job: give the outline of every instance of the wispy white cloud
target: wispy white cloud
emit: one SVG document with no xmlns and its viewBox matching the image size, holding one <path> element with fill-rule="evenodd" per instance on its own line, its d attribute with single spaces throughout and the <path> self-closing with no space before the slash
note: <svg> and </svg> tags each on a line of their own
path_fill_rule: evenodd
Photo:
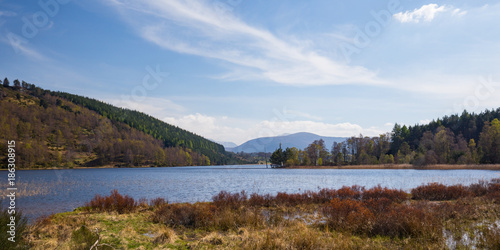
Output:
<svg viewBox="0 0 500 250">
<path fill-rule="evenodd" d="M 178 117 L 166 117 L 162 120 L 170 124 L 175 125 L 204 137 L 213 139 L 219 141 L 234 142 L 232 143 L 240 144 L 248 140 L 250 135 L 248 129 L 245 129 L 237 125 L 227 117 L 219 117 L 209 116 L 198 113 L 194 114 L 186 115 Z M 232 125 L 228 125 L 228 123 L 233 123 Z"/>
<path fill-rule="evenodd" d="M 437 4 L 427 4 L 429 5 L 424 5 L 420 8 L 412 11 L 400 12 L 393 15 L 395 19 L 402 23 L 419 23 L 420 21 L 427 22 L 431 22 L 435 18 L 437 14 L 446 12 L 450 12 L 454 16 L 458 15 L 458 16 L 466 14 L 466 11 L 461 10 L 457 8 L 445 6 L 445 5 L 440 6 Z"/>
<path fill-rule="evenodd" d="M 49 59 L 36 50 L 31 46 L 29 44 L 27 40 L 13 33 L 8 32 L 10 33 L 7 33 L 6 37 L 1 37 L 0 40 L 2 42 L 9 45 L 16 53 L 25 55 L 25 56 L 32 60 L 45 61 Z"/>
<path fill-rule="evenodd" d="M 444 100 L 451 100 L 468 95 L 473 91 L 476 86 L 480 84 L 478 75 L 468 75 L 464 74 L 460 75 L 454 75 L 446 74 L 429 70 L 424 71 L 419 71 L 413 79 L 407 76 L 397 77 L 393 78 L 390 84 L 392 88 L 399 89 L 418 94 L 422 94 L 431 97 L 438 98 Z"/>
<path fill-rule="evenodd" d="M 281 38 L 266 29 L 255 27 L 241 20 L 229 11 L 222 11 L 214 5 L 210 5 L 209 2 L 196 0 L 191 1 L 173 0 L 150 0 L 138 2 L 125 0 L 121 1 L 115 0 L 109 2 L 121 11 L 126 12 L 128 20 L 135 26 L 143 38 L 167 49 L 182 53 L 191 54 L 221 60 L 257 72 L 259 76 L 265 79 L 288 85 L 323 85 L 346 84 L 383 84 L 377 77 L 376 73 L 360 66 L 352 66 L 341 63 L 321 54 L 309 41 L 297 41 Z M 229 79 L 235 79 L 233 74 L 228 74 Z"/>
</svg>

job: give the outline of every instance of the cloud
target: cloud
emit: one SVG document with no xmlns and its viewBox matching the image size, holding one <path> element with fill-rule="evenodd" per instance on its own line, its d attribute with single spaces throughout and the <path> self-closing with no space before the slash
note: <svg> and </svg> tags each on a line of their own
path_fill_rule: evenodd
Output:
<svg viewBox="0 0 500 250">
<path fill-rule="evenodd" d="M 162 120 L 168 123 L 182 128 L 189 131 L 197 134 L 206 138 L 213 139 L 217 141 L 221 141 L 232 142 L 239 144 L 245 142 L 249 135 L 248 132 L 250 131 L 238 127 L 233 124 L 233 126 L 224 124 L 227 123 L 232 123 L 235 121 L 227 121 L 231 120 L 226 117 L 217 117 L 209 116 L 198 113 L 193 114 L 182 116 L 177 118 L 173 117 L 166 117 Z"/>
<path fill-rule="evenodd" d="M 177 116 L 182 113 L 186 111 L 184 107 L 164 98 L 149 97 L 129 95 L 123 95 L 118 98 L 113 98 L 105 99 L 103 100 L 115 106 L 129 109 L 134 110 L 148 114 L 152 116 L 160 119 L 164 117 L 173 116 Z"/>
<path fill-rule="evenodd" d="M 425 120 L 420 120 L 419 123 L 420 125 L 424 125 L 428 124 L 433 120 L 427 119 L 423 119 Z"/>
<path fill-rule="evenodd" d="M 421 21 L 427 22 L 431 22 L 435 18 L 438 13 L 450 12 L 454 16 L 458 16 L 466 14 L 466 11 L 463 11 L 457 8 L 450 7 L 444 6 L 445 5 L 440 6 L 436 4 L 427 4 L 429 5 L 424 5 L 420 8 L 412 11 L 400 12 L 393 15 L 395 19 L 402 23 L 418 23 Z"/>
<path fill-rule="evenodd" d="M 343 123 L 333 124 L 321 122 L 304 120 L 300 121 L 289 121 L 276 119 L 274 120 L 264 120 L 259 122 L 251 121 L 242 121 L 225 117 L 219 117 L 209 116 L 198 113 L 175 118 L 170 116 L 162 120 L 166 122 L 183 128 L 205 137 L 221 141 L 233 142 L 239 144 L 254 138 L 263 137 L 276 136 L 284 134 L 289 134 L 301 132 L 308 132 L 326 136 L 347 137 L 361 134 L 369 136 L 373 136 L 388 132 L 374 127 L 364 128 L 359 125 L 350 123 Z"/>
<path fill-rule="evenodd" d="M 250 25 L 236 17 L 231 9 L 225 9 L 209 2 L 197 0 L 190 1 L 172 0 L 150 0 L 144 1 L 115 0 L 108 2 L 113 6 L 121 11 L 127 19 L 138 31 L 143 38 L 163 48 L 179 52 L 220 60 L 242 68 L 248 72 L 255 72 L 263 79 L 289 85 L 325 85 L 348 84 L 382 84 L 381 80 L 377 79 L 376 73 L 360 66 L 352 66 L 341 63 L 321 54 L 312 42 L 284 37 L 279 37 L 268 30 Z M 235 79 L 234 74 L 227 74 L 228 79 Z"/>
<path fill-rule="evenodd" d="M 33 59 L 41 61 L 45 61 L 49 59 L 34 49 L 30 46 L 27 40 L 13 33 L 9 32 L 8 32 L 6 36 L 1 38 L 0 37 L 0 41 L 11 46 L 14 51 L 19 54 L 23 54 L 29 58 L 29 59 Z"/>
</svg>

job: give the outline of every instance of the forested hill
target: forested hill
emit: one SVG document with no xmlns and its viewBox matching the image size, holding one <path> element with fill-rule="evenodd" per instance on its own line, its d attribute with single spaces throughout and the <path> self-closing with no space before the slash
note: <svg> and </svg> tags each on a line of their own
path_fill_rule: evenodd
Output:
<svg viewBox="0 0 500 250">
<path fill-rule="evenodd" d="M 136 111 L 116 107 L 97 100 L 72 94 L 61 92 L 51 92 L 51 95 L 64 98 L 76 104 L 84 107 L 96 112 L 101 115 L 113 121 L 125 123 L 131 127 L 150 135 L 163 142 L 166 147 L 177 147 L 188 148 L 208 156 L 214 162 L 220 164 L 224 163 L 224 159 L 225 150 L 223 146 L 190 132 L 175 126 L 166 123 L 149 115 Z"/>
<path fill-rule="evenodd" d="M 0 158 L 7 156 L 7 140 L 16 140 L 16 149 L 20 167 L 98 166 L 107 165 L 133 166 L 146 165 L 169 166 L 226 164 L 233 163 L 234 159 L 230 153 L 226 153 L 223 146 L 187 131 L 140 112 L 116 107 L 94 99 L 61 92 L 45 90 L 23 81 L 14 80 L 11 84 L 6 77 L 0 85 Z"/>
<path fill-rule="evenodd" d="M 270 162 L 276 166 L 317 165 L 352 165 L 397 164 L 412 164 L 416 166 L 439 164 L 500 164 L 500 108 L 493 110 L 486 110 L 478 114 L 464 111 L 461 115 L 452 115 L 437 119 L 425 125 L 403 126 L 396 124 L 391 133 L 382 134 L 374 137 L 353 136 L 340 143 L 335 142 L 331 145 L 326 145 L 323 140 L 316 140 L 303 149 L 294 148 L 278 149 L 271 155 Z"/>
<path fill-rule="evenodd" d="M 411 126 L 407 127 L 396 124 L 392 132 L 392 136 L 391 153 L 397 153 L 401 146 L 406 142 L 410 148 L 414 150 L 418 148 L 424 135 L 426 133 L 434 133 L 440 128 L 445 128 L 455 136 L 469 143 L 471 139 L 477 143 L 480 139 L 481 134 L 485 125 L 489 127 L 491 122 L 495 119 L 500 119 L 500 108 L 493 110 L 486 110 L 478 114 L 472 113 L 465 111 L 460 115 L 457 114 L 436 119 L 428 124 Z"/>
</svg>

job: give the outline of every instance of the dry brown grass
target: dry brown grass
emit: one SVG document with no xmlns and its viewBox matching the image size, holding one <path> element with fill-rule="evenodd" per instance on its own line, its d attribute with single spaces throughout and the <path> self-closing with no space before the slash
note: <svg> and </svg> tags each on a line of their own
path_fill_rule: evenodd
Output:
<svg viewBox="0 0 500 250">
<path fill-rule="evenodd" d="M 157 234 L 152 242 L 157 245 L 167 244 L 171 244 L 175 243 L 176 240 L 178 240 L 178 237 L 174 230 L 170 228 L 162 228 Z"/>
<path fill-rule="evenodd" d="M 71 212 L 53 215 L 39 220 L 31 226 L 30 233 L 28 238 L 31 249 L 73 249 L 72 234 L 84 225 L 93 231 L 97 228 L 101 236 L 102 242 L 110 245 L 118 249 L 133 249 L 141 247 L 148 249 L 164 249 L 171 244 L 175 243 L 179 238 L 173 229 L 161 224 L 156 224 L 149 221 L 152 211 L 144 211 L 126 214 L 119 214 L 116 212 L 106 213 Z"/>
</svg>

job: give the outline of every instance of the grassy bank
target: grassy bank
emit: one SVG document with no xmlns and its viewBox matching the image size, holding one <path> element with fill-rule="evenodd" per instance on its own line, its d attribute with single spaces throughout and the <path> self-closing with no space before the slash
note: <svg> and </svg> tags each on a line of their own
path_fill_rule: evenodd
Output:
<svg viewBox="0 0 500 250">
<path fill-rule="evenodd" d="M 465 248 L 498 249 L 500 245 L 500 179 L 482 182 L 468 186 L 446 186 L 435 183 L 417 187 L 408 193 L 398 190 L 376 187 L 368 189 L 359 186 L 345 187 L 338 189 L 323 189 L 316 192 L 309 191 L 295 194 L 281 193 L 269 195 L 221 192 L 212 198 L 212 202 L 184 203 L 171 204 L 160 198 L 149 201 L 143 200 L 138 201 L 114 191 L 108 197 L 97 196 L 76 211 L 54 215 L 36 220 L 24 234 L 24 244 L 35 249 L 88 249 L 97 242 L 99 249 L 162 249 L 167 248 L 186 249 L 190 248 L 201 249 L 209 248 L 226 249 L 415 249 Z"/>
<path fill-rule="evenodd" d="M 285 168 L 294 169 L 407 169 L 430 170 L 459 170 L 464 169 L 487 170 L 500 170 L 500 164 L 475 164 L 469 165 L 447 164 L 440 164 L 432 165 L 416 166 L 409 164 L 381 164 L 377 165 L 355 165 L 333 166 L 291 166 Z"/>
</svg>

